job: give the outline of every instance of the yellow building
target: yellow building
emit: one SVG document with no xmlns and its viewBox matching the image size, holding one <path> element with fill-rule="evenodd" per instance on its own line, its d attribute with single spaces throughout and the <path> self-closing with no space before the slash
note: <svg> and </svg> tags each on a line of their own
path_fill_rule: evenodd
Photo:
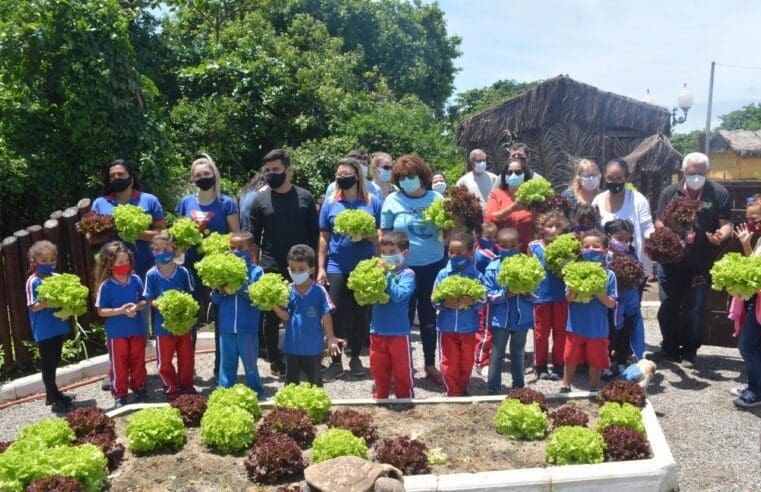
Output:
<svg viewBox="0 0 761 492">
<path fill-rule="evenodd" d="M 709 179 L 720 180 L 751 180 L 756 179 L 761 180 L 761 131 L 737 130 L 730 131 L 724 130 L 718 130 L 710 139 L 710 170 L 708 175 Z"/>
</svg>

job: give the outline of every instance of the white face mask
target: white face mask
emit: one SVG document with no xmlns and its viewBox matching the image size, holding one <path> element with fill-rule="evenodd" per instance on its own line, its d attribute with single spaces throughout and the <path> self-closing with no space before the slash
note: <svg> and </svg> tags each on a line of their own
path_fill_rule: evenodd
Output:
<svg viewBox="0 0 761 492">
<path fill-rule="evenodd" d="M 304 272 L 300 273 L 295 273 L 288 269 L 289 274 L 291 278 L 295 285 L 300 285 L 307 281 L 310 277 L 309 271 Z"/>
<path fill-rule="evenodd" d="M 438 182 L 433 184 L 432 185 L 432 189 L 437 192 L 441 194 L 444 194 L 446 190 L 447 186 L 445 182 Z"/>
<path fill-rule="evenodd" d="M 589 191 L 596 190 L 599 188 L 600 176 L 584 176 L 579 178 L 581 186 L 584 190 Z"/>
<path fill-rule="evenodd" d="M 381 259 L 396 269 L 404 262 L 404 256 L 402 252 L 391 255 L 381 255 Z"/>
<path fill-rule="evenodd" d="M 478 161 L 473 164 L 473 169 L 476 173 L 481 174 L 485 172 L 486 168 L 487 165 L 485 161 Z"/>
<path fill-rule="evenodd" d="M 699 175 L 686 176 L 685 180 L 687 187 L 695 191 L 702 189 L 704 185 L 706 180 L 705 176 Z"/>
</svg>

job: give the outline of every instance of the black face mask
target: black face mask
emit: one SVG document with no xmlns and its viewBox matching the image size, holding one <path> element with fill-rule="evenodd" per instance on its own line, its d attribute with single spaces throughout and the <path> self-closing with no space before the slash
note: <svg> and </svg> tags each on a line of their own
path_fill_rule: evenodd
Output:
<svg viewBox="0 0 761 492">
<path fill-rule="evenodd" d="M 200 189 L 204 191 L 208 191 L 214 186 L 215 182 L 215 177 L 204 177 L 196 180 L 195 181 L 196 186 Z"/>
<path fill-rule="evenodd" d="M 272 188 L 278 188 L 285 182 L 286 176 L 286 172 L 284 171 L 280 173 L 270 173 L 266 175 L 266 180 L 268 185 Z"/>
<path fill-rule="evenodd" d="M 126 178 L 116 178 L 109 181 L 109 187 L 115 192 L 121 192 L 127 189 L 132 184 L 133 180 L 131 176 Z"/>
<path fill-rule="evenodd" d="M 619 193 L 624 190 L 625 186 L 625 184 L 623 183 L 607 182 L 605 184 L 605 189 L 615 194 Z"/>
<path fill-rule="evenodd" d="M 335 180 L 340 189 L 345 190 L 352 188 L 357 182 L 357 176 L 348 176 L 344 177 L 340 177 Z"/>
</svg>

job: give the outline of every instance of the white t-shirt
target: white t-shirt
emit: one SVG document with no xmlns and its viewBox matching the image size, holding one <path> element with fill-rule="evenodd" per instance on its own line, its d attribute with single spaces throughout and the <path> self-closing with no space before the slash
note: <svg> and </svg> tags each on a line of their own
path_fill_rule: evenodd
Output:
<svg viewBox="0 0 761 492">
<path fill-rule="evenodd" d="M 469 191 L 471 193 L 477 197 L 481 203 L 482 208 L 485 207 L 489 194 L 496 185 L 498 178 L 495 174 L 487 171 L 479 175 L 475 175 L 472 170 L 461 177 L 456 184 L 457 186 L 464 185 Z"/>
</svg>

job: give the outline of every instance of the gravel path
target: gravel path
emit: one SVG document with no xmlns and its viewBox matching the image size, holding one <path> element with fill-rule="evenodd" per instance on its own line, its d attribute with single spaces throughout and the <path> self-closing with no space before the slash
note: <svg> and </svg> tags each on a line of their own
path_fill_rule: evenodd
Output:
<svg viewBox="0 0 761 492">
<path fill-rule="evenodd" d="M 728 392 L 731 387 L 742 385 L 743 364 L 737 349 L 705 347 L 700 352 L 697 369 L 686 369 L 676 364 L 661 364 L 648 392 L 678 465 L 680 488 L 690 491 L 723 490 L 758 490 L 761 465 L 761 406 L 749 411 L 736 409 Z M 12 439 L 22 426 L 50 416 L 50 411 L 41 399 L 9 407 L 0 411 L 0 441 Z M 325 384 L 326 389 L 332 398 L 370 397 L 372 380 L 369 374 L 363 378 L 345 375 L 343 379 Z M 96 383 L 76 388 L 77 405 L 97 405 L 108 410 L 114 405 L 109 393 L 100 390 L 100 385 Z M 205 393 L 211 392 L 215 383 L 212 376 L 213 354 L 198 355 L 196 362 L 196 386 Z M 417 376 L 415 389 L 416 397 L 424 398 L 439 394 L 440 389 L 422 377 L 422 351 L 417 339 L 413 345 Z M 269 364 L 260 360 L 259 368 L 268 399 L 284 384 L 270 374 Z M 148 384 L 152 401 L 163 401 L 155 363 L 148 363 Z M 531 371 L 526 377 L 527 385 L 546 392 L 557 392 L 560 382 L 538 381 Z M 646 323 L 648 350 L 654 349 L 660 337 L 656 321 Z M 473 375 L 469 390 L 474 395 L 487 393 L 484 378 Z M 587 374 L 576 375 L 575 386 L 580 389 L 587 389 Z M 505 364 L 502 383 L 507 388 L 510 382 L 509 367 Z M 527 355 L 528 362 L 534 346 L 529 336 Z M 362 356 L 363 362 L 367 367 L 367 356 Z"/>
</svg>

